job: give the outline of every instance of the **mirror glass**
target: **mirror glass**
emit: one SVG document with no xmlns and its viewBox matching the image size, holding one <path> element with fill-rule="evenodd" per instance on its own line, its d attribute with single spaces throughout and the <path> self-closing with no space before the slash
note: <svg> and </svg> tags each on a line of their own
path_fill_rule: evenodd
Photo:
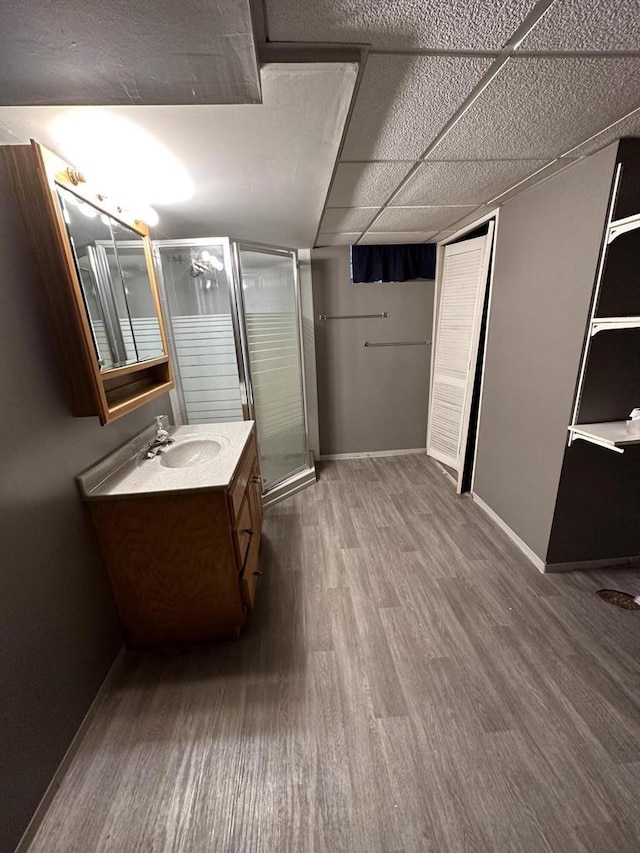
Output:
<svg viewBox="0 0 640 853">
<path fill-rule="evenodd" d="M 162 356 L 164 352 L 158 315 L 154 298 L 145 254 L 144 239 L 136 232 L 115 220 L 111 220 L 111 225 L 127 308 L 137 355 L 137 362 Z"/>
<path fill-rule="evenodd" d="M 117 368 L 164 355 L 160 327 L 144 252 L 144 240 L 139 234 L 123 225 L 62 187 L 56 187 L 74 256 L 101 371 Z"/>
</svg>

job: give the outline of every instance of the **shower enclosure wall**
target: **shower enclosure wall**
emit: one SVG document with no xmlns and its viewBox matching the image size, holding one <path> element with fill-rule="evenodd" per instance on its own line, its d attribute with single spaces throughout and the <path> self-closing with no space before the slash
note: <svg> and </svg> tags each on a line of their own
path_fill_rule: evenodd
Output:
<svg viewBox="0 0 640 853">
<path fill-rule="evenodd" d="M 308 439 L 297 256 L 294 250 L 215 238 L 153 242 L 160 284 L 163 291 L 176 377 L 174 404 L 176 421 L 191 424 L 255 419 L 266 503 L 276 501 L 315 481 L 315 471 Z"/>
</svg>

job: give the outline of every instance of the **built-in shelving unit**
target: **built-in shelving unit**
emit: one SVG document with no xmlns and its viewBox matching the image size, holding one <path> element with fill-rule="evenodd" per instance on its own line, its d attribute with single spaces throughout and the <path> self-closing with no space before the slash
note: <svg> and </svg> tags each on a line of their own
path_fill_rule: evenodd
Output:
<svg viewBox="0 0 640 853">
<path fill-rule="evenodd" d="M 622 454 L 625 447 L 640 443 L 640 421 L 628 419 L 630 411 L 640 405 L 640 253 L 640 212 L 628 214 L 630 204 L 636 203 L 634 168 L 625 169 L 624 155 L 617 167 L 598 269 L 591 314 L 588 324 L 572 419 L 569 429 L 569 445 L 580 439 Z"/>
</svg>

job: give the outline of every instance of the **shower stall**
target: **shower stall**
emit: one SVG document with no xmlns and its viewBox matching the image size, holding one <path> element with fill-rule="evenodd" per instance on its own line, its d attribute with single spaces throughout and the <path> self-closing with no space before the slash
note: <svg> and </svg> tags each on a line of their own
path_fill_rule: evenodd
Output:
<svg viewBox="0 0 640 853">
<path fill-rule="evenodd" d="M 169 333 L 176 378 L 173 404 L 177 423 L 193 424 L 253 419 L 256 423 L 265 505 L 281 499 L 315 481 L 315 469 L 309 446 L 297 252 L 293 250 L 219 238 L 201 239 L 154 241 L 154 251 Z"/>
</svg>

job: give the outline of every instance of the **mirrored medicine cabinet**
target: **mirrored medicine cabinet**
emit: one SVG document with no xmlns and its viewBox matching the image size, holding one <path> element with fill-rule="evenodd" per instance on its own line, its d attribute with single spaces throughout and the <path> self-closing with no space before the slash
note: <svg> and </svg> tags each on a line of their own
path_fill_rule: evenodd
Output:
<svg viewBox="0 0 640 853">
<path fill-rule="evenodd" d="M 68 388 L 72 413 L 77 416 L 97 415 L 103 425 L 127 413 L 174 387 L 147 224 L 88 185 L 81 173 L 32 140 L 31 145 L 5 146 L 0 149 L 23 215 L 33 255 L 37 263 Z"/>
</svg>

